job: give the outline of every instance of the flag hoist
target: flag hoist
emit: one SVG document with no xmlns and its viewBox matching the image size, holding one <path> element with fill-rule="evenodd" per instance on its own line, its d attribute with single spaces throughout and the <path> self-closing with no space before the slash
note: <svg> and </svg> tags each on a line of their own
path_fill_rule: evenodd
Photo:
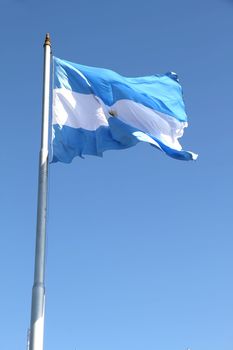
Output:
<svg viewBox="0 0 233 350">
<path fill-rule="evenodd" d="M 37 215 L 36 243 L 35 254 L 34 281 L 32 292 L 31 319 L 29 350 L 43 350 L 44 328 L 45 293 L 45 259 L 46 237 L 46 223 L 47 201 L 48 173 L 48 141 L 49 119 L 49 106 L 50 84 L 51 45 L 49 34 L 46 34 L 44 45 L 44 62 L 43 85 L 42 116 L 41 145 L 39 160 L 38 194 Z"/>
<path fill-rule="evenodd" d="M 132 78 L 124 77 L 111 70 L 94 67 L 89 67 L 63 60 L 54 57 L 53 112 L 52 127 L 53 131 L 52 142 L 52 162 L 61 162 L 70 163 L 74 157 L 86 155 L 102 156 L 104 151 L 114 149 L 124 149 L 134 146 L 140 142 L 145 142 L 162 151 L 173 158 L 183 160 L 195 160 L 197 155 L 189 151 L 183 150 L 179 140 L 188 124 L 183 99 L 182 88 L 176 74 L 170 71 L 166 74 Z M 37 221 L 34 281 L 32 293 L 30 340 L 29 350 L 43 350 L 45 294 L 44 278 L 45 270 L 46 222 L 48 175 L 48 141 L 49 119 L 50 70 L 51 60 L 51 44 L 49 34 L 45 37 L 44 50 L 43 98 L 41 144 L 39 168 Z"/>
</svg>

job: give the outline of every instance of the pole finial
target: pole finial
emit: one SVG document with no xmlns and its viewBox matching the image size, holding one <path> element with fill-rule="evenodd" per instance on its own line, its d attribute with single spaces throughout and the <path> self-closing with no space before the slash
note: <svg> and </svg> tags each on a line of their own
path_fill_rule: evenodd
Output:
<svg viewBox="0 0 233 350">
<path fill-rule="evenodd" d="M 45 45 L 49 45 L 51 47 L 50 35 L 51 34 L 47 33 L 46 34 L 44 45 L 45 47 Z"/>
</svg>

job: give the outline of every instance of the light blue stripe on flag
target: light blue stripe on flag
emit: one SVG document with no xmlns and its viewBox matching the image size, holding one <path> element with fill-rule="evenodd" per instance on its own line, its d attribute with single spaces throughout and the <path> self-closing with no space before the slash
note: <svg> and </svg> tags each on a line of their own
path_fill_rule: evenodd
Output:
<svg viewBox="0 0 233 350">
<path fill-rule="evenodd" d="M 164 75 L 155 75 L 142 77 L 132 78 L 123 77 L 115 72 L 107 69 L 86 66 L 69 62 L 54 57 L 55 68 L 56 72 L 54 82 L 54 88 L 65 88 L 83 94 L 93 94 L 99 97 L 106 105 L 111 106 L 118 100 L 126 99 L 134 101 L 161 112 L 165 113 L 174 117 L 181 121 L 187 121 L 187 119 L 182 98 L 182 91 L 181 87 L 177 81 L 177 75 L 170 72 Z"/>
<path fill-rule="evenodd" d="M 134 78 L 126 78 L 110 70 L 85 66 L 54 58 L 53 116 L 53 138 L 52 142 L 53 150 L 53 162 L 59 161 L 69 163 L 75 156 L 92 155 L 102 156 L 104 151 L 112 149 L 122 149 L 130 147 L 141 141 L 147 142 L 174 158 L 185 160 L 196 159 L 196 155 L 191 152 L 183 151 L 178 140 L 183 134 L 183 130 L 187 125 L 187 118 L 182 97 L 182 90 L 175 73 Z"/>
</svg>

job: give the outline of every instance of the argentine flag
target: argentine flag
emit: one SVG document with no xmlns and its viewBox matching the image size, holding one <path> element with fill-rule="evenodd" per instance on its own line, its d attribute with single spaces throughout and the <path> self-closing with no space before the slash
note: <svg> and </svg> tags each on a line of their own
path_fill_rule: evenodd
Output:
<svg viewBox="0 0 233 350">
<path fill-rule="evenodd" d="M 59 59 L 54 57 L 53 109 L 52 162 L 59 162 L 70 163 L 74 157 L 88 155 L 102 156 L 104 151 L 123 149 L 133 146 L 140 142 L 146 142 L 165 153 L 171 157 L 182 160 L 194 160 L 198 156 L 190 152 L 182 150 L 179 140 L 187 126 L 187 118 L 182 97 L 182 89 L 175 73 L 168 73 L 164 75 L 156 75 L 132 78 L 124 77 L 110 70 L 86 66 Z"/>
</svg>

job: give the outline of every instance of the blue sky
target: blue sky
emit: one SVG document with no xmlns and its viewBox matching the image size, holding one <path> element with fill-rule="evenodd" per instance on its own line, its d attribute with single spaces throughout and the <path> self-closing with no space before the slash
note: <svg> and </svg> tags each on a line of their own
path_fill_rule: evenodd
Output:
<svg viewBox="0 0 233 350">
<path fill-rule="evenodd" d="M 229 0 L 184 1 L 156 0 L 80 1 L 68 0 L 64 2 L 55 1 L 1 0 L 0 24 L 1 50 L 1 197 L 0 273 L 1 277 L 0 318 L 1 329 L 0 348 L 5 350 L 24 349 L 26 345 L 26 335 L 30 320 L 31 291 L 33 280 L 38 164 L 40 141 L 43 42 L 46 31 L 51 33 L 54 55 L 78 63 L 109 68 L 127 76 L 136 76 L 177 71 L 183 87 L 189 125 L 181 142 L 185 149 L 199 153 L 198 162 L 182 162 L 171 159 L 148 145 L 141 144 L 128 150 L 106 152 L 103 158 L 88 157 L 84 160 L 76 158 L 71 165 L 51 164 L 49 178 L 48 239 L 47 250 L 45 349 L 68 350 L 186 350 L 232 350 L 233 334 L 232 225 L 233 196 L 232 133 L 232 103 L 233 99 L 232 76 L 233 51 L 232 46 L 233 14 L 233 2 Z"/>
</svg>

